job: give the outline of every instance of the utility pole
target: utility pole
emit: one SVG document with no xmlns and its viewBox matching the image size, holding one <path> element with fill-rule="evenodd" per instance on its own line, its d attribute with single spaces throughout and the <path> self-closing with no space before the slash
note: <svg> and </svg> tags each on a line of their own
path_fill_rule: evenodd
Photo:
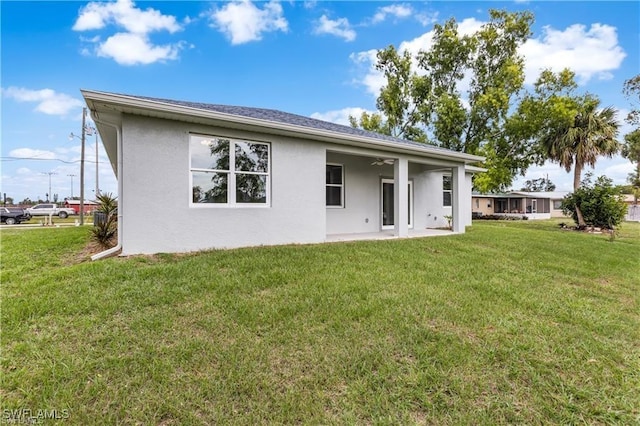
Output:
<svg viewBox="0 0 640 426">
<path fill-rule="evenodd" d="M 52 195 L 51 186 L 51 177 L 52 175 L 56 175 L 59 173 L 53 172 L 44 172 L 41 174 L 49 175 L 49 191 L 47 194 L 47 200 L 45 201 L 49 202 L 49 197 L 53 196 Z"/>
<path fill-rule="evenodd" d="M 77 176 L 78 175 L 72 174 L 67 174 L 67 176 L 71 178 L 71 193 L 70 198 L 73 199 L 73 178 Z"/>
<path fill-rule="evenodd" d="M 81 160 L 80 183 L 80 225 L 84 225 L 84 185 L 85 149 L 86 131 L 85 127 L 86 123 L 86 107 L 83 107 L 82 120 L 81 148 Z"/>
</svg>

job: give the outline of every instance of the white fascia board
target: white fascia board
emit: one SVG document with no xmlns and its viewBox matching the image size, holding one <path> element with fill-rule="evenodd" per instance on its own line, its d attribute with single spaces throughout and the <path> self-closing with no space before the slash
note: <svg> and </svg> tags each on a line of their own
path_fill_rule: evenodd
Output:
<svg viewBox="0 0 640 426">
<path fill-rule="evenodd" d="M 123 95 L 87 90 L 81 90 L 84 97 L 90 107 L 99 108 L 97 104 L 103 102 L 110 105 L 114 109 L 125 106 L 133 110 L 155 112 L 180 121 L 193 121 L 184 119 L 188 117 L 195 117 L 239 124 L 248 127 L 260 128 L 264 130 L 278 129 L 290 134 L 301 134 L 325 141 L 334 143 L 338 141 L 348 144 L 359 146 L 377 147 L 394 152 L 426 154 L 432 157 L 447 159 L 467 163 L 484 162 L 484 157 L 453 151 L 444 152 L 431 148 L 428 144 L 423 147 L 409 145 L 403 146 L 397 143 L 391 142 L 369 137 L 352 135 L 278 122 L 236 115 L 190 107 L 137 98 Z"/>
</svg>

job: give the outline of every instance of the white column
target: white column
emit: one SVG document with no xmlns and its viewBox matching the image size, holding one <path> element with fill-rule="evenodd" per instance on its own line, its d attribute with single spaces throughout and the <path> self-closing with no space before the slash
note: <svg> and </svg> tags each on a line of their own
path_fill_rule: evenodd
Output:
<svg viewBox="0 0 640 426">
<path fill-rule="evenodd" d="M 406 158 L 399 158 L 394 163 L 394 236 L 407 237 L 408 235 L 408 221 L 409 217 L 408 206 L 408 162 Z"/>
<path fill-rule="evenodd" d="M 454 232 L 463 233 L 465 232 L 464 214 L 464 203 L 470 201 L 465 199 L 465 195 L 466 191 L 464 191 L 465 179 L 465 170 L 464 165 L 460 165 L 452 169 L 452 227 Z"/>
</svg>

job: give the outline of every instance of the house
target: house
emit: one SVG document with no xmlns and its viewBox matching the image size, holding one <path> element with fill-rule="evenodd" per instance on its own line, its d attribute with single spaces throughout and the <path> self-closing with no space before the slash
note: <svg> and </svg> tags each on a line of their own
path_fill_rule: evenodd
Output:
<svg viewBox="0 0 640 426">
<path fill-rule="evenodd" d="M 548 219 L 554 217 L 565 217 L 560 206 L 563 198 L 570 192 L 535 192 L 513 191 L 512 192 L 496 194 L 478 194 L 474 193 L 472 196 L 472 211 L 474 215 L 492 215 L 515 216 L 524 216 L 530 219 Z"/>
<path fill-rule="evenodd" d="M 124 255 L 163 252 L 184 252 L 204 249 L 297 243 L 315 243 L 347 239 L 418 236 L 445 232 L 436 228 L 447 228 L 450 220 L 453 233 L 462 233 L 471 222 L 471 178 L 473 173 L 484 170 L 471 166 L 484 158 L 274 110 L 188 102 L 83 90 L 83 95 L 97 127 L 118 181 L 119 247 Z"/>
<path fill-rule="evenodd" d="M 78 215 L 80 211 L 80 200 L 70 199 L 64 199 L 64 208 L 73 208 Z M 84 214 L 91 213 L 98 208 L 98 203 L 89 200 L 85 200 L 83 204 L 84 206 Z"/>
<path fill-rule="evenodd" d="M 640 221 L 640 204 L 637 199 L 635 195 L 631 194 L 623 194 L 623 201 L 627 206 L 627 210 L 625 216 L 625 221 Z"/>
</svg>

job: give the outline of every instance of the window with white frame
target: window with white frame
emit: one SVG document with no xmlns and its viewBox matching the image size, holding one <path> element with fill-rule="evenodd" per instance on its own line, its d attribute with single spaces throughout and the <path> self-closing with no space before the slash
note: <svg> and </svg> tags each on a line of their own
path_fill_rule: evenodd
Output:
<svg viewBox="0 0 640 426">
<path fill-rule="evenodd" d="M 562 208 L 562 200 L 553 200 L 553 209 L 556 210 L 561 210 Z"/>
<path fill-rule="evenodd" d="M 344 207 L 344 170 L 343 165 L 337 164 L 326 164 L 326 207 Z"/>
<path fill-rule="evenodd" d="M 268 205 L 270 196 L 270 145 L 265 143 L 213 136 L 197 135 L 192 134 L 189 141 L 191 186 L 192 190 L 191 199 L 192 206 L 205 204 L 238 206 L 259 205 Z"/>
<path fill-rule="evenodd" d="M 443 207 L 452 207 L 452 175 L 443 175 L 442 185 L 443 189 Z"/>
</svg>

